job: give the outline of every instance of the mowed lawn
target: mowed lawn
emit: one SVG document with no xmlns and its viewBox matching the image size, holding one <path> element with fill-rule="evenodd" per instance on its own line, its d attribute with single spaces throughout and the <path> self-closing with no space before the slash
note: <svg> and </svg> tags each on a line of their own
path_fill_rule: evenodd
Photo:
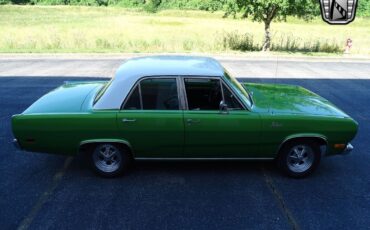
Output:
<svg viewBox="0 0 370 230">
<path fill-rule="evenodd" d="M 264 30 L 263 24 L 254 22 L 244 19 L 223 18 L 223 12 L 215 12 L 168 10 L 152 14 L 139 10 L 114 7 L 45 6 L 16 6 L 6 5 L 0 7 L 0 52 L 14 53 L 19 52 L 43 52 L 47 53 L 58 52 L 108 52 L 112 53 L 131 52 L 200 52 L 221 53 L 234 52 L 224 45 L 223 39 L 227 33 L 252 34 L 254 42 L 261 43 L 263 38 Z M 300 44 L 319 41 L 339 44 L 344 47 L 345 40 L 350 37 L 353 41 L 353 54 L 370 55 L 370 18 L 358 18 L 348 26 L 332 26 L 325 23 L 319 17 L 312 21 L 308 22 L 290 17 L 287 22 L 273 22 L 272 27 L 273 41 L 277 43 L 288 40 L 294 41 Z"/>
</svg>

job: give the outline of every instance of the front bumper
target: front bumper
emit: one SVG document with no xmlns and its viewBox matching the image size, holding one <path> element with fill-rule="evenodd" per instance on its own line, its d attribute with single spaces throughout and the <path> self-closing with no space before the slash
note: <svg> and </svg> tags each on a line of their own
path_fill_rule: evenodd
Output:
<svg viewBox="0 0 370 230">
<path fill-rule="evenodd" d="M 13 143 L 14 147 L 18 150 L 21 150 L 22 149 L 20 145 L 19 144 L 18 140 L 17 139 L 13 139 Z"/>
<path fill-rule="evenodd" d="M 352 144 L 350 143 L 348 143 L 342 153 L 342 154 L 346 155 L 344 154 L 349 154 L 354 148 Z"/>
</svg>

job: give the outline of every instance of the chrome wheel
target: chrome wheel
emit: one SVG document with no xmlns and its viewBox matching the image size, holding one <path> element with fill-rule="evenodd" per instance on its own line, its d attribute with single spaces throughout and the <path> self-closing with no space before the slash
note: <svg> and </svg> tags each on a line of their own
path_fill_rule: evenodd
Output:
<svg viewBox="0 0 370 230">
<path fill-rule="evenodd" d="M 297 173 L 301 173 L 307 171 L 313 165 L 314 159 L 315 158 L 314 153 L 311 147 L 307 145 L 295 145 L 297 146 L 293 146 L 289 152 L 287 159 L 287 164 L 289 169 L 294 172 Z"/>
<path fill-rule="evenodd" d="M 108 173 L 114 172 L 119 169 L 122 163 L 122 154 L 120 150 L 116 146 L 109 144 L 101 144 L 103 145 L 98 146 L 93 153 L 93 161 L 96 167 L 97 168 L 103 172 Z"/>
</svg>

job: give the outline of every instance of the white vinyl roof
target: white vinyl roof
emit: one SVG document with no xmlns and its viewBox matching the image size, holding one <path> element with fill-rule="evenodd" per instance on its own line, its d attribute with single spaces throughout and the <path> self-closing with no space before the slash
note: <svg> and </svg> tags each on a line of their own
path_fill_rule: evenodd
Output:
<svg viewBox="0 0 370 230">
<path fill-rule="evenodd" d="M 150 56 L 146 57 L 133 58 L 127 61 L 120 66 L 105 92 L 104 93 L 94 106 L 94 109 L 120 109 L 122 103 L 136 82 L 142 77 L 155 76 L 224 76 L 224 70 L 220 63 L 213 58 L 188 56 Z"/>
</svg>

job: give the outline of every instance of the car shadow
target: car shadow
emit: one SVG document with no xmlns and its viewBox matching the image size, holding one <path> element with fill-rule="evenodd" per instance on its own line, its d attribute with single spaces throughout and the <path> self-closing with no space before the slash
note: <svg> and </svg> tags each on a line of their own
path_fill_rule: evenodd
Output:
<svg viewBox="0 0 370 230">
<path fill-rule="evenodd" d="M 263 173 L 265 171 L 272 174 L 279 174 L 279 172 L 274 161 L 260 161 L 238 160 L 185 160 L 181 161 L 173 160 L 134 160 L 130 165 L 128 170 L 126 171 L 125 176 L 131 176 L 145 174 L 160 174 L 164 173 L 188 175 L 195 173 L 201 175 L 201 174 L 218 173 L 216 174 L 230 173 L 241 174 L 241 173 L 254 175 Z M 92 173 L 84 155 L 77 155 L 67 171 L 75 174 L 86 175 Z"/>
</svg>

